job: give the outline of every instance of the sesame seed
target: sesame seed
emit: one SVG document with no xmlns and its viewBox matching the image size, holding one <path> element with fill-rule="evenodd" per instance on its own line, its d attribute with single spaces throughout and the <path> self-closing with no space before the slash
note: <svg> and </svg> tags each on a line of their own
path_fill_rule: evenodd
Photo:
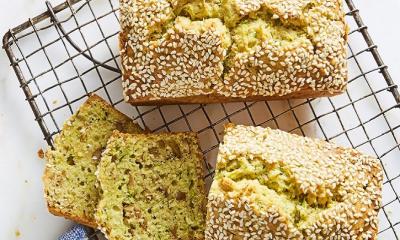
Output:
<svg viewBox="0 0 400 240">
<path fill-rule="evenodd" d="M 377 234 L 376 222 L 381 196 L 381 185 L 383 176 L 379 160 L 360 153 L 353 149 L 345 148 L 320 140 L 307 138 L 268 128 L 229 125 L 225 130 L 224 143 L 220 145 L 217 160 L 216 179 L 212 185 L 209 196 L 206 235 L 206 240 L 217 239 L 243 239 L 366 239 Z M 289 179 L 295 183 L 287 193 L 276 193 L 276 197 L 296 198 L 296 195 L 304 196 L 304 201 L 300 206 L 305 206 L 309 209 L 318 209 L 314 214 L 313 211 L 306 212 L 313 221 L 307 222 L 294 223 L 283 210 L 267 201 L 261 201 L 262 194 L 257 192 L 258 188 L 268 193 L 275 190 L 257 179 L 263 179 L 264 172 L 250 172 L 259 169 L 271 169 L 275 165 L 287 170 L 284 179 Z M 235 172 L 235 164 L 230 162 L 239 160 L 248 168 L 238 180 L 231 180 L 232 189 L 227 192 L 220 188 L 221 180 L 231 172 Z M 255 163 L 262 165 L 254 169 Z M 286 208 L 291 209 L 290 204 L 285 204 Z M 371 189 L 363 188 L 367 184 Z"/>
<path fill-rule="evenodd" d="M 223 46 L 224 34 L 229 37 L 234 34 L 234 29 L 227 29 L 219 19 L 208 25 L 208 29 L 199 31 L 191 28 L 187 29 L 179 21 L 187 21 L 188 25 L 195 21 L 173 14 L 178 6 L 178 1 L 157 0 L 145 5 L 141 0 L 126 0 L 121 2 L 121 26 L 126 37 L 126 42 L 122 43 L 121 56 L 124 74 L 124 81 L 135 82 L 137 88 L 142 90 L 139 95 L 131 86 L 128 92 L 134 94 L 129 99 L 149 96 L 153 98 L 169 98 L 194 96 L 206 93 L 232 97 L 249 97 L 253 95 L 270 96 L 283 96 L 310 88 L 315 91 L 314 96 L 320 92 L 338 93 L 343 91 L 347 82 L 346 57 L 346 42 L 345 38 L 346 26 L 343 20 L 343 13 L 337 6 L 342 3 L 337 0 L 328 0 L 317 6 L 308 7 L 309 0 L 279 1 L 271 1 L 266 4 L 264 0 L 234 1 L 242 17 L 267 9 L 272 14 L 271 18 L 282 23 L 283 27 L 296 32 L 296 40 L 289 40 L 284 45 L 280 39 L 268 39 L 247 52 L 232 52 L 229 47 L 234 48 L 235 42 L 233 37 L 233 46 Z M 154 40 L 153 28 L 172 22 L 166 33 Z M 157 79 L 170 79 L 168 92 L 157 82 L 146 88 L 140 87 L 150 81 L 153 82 Z M 145 73 L 137 70 L 135 75 L 125 74 L 136 69 L 135 64 L 150 66 Z M 235 63 L 224 73 L 224 65 L 227 61 Z M 212 80 L 217 87 L 210 89 L 204 89 Z M 202 24 L 213 19 L 205 18 L 195 23 Z M 228 86 L 234 82 L 236 86 Z M 133 85 L 124 84 L 125 87 Z"/>
</svg>

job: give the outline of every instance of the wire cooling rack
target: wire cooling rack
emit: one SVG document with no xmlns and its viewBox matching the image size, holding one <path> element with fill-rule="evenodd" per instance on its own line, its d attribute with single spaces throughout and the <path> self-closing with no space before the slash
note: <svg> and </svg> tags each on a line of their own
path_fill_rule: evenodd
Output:
<svg viewBox="0 0 400 240">
<path fill-rule="evenodd" d="M 384 169 L 383 202 L 380 214 L 379 239 L 400 239 L 400 178 L 399 117 L 400 95 L 367 30 L 360 17 L 359 12 L 351 0 L 345 0 L 346 18 L 351 28 L 348 47 L 349 83 L 347 92 L 337 97 L 315 99 L 200 105 L 187 105 L 132 107 L 123 102 L 119 69 L 118 36 L 118 0 L 69 0 L 53 8 L 47 1 L 47 11 L 12 29 L 3 37 L 3 47 L 7 53 L 22 89 L 48 144 L 52 146 L 52 139 L 60 130 L 64 121 L 70 116 L 92 91 L 102 96 L 116 107 L 153 131 L 196 131 L 199 135 L 207 169 L 206 177 L 209 185 L 212 179 L 218 145 L 222 138 L 221 134 L 224 123 L 231 122 L 250 125 L 268 126 L 312 137 L 317 137 L 355 148 L 379 158 Z"/>
</svg>

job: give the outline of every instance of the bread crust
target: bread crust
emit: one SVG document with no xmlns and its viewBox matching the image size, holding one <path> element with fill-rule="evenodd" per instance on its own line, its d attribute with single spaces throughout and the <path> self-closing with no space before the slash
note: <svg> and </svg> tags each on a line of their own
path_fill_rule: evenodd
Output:
<svg viewBox="0 0 400 240">
<path fill-rule="evenodd" d="M 48 205 L 48 211 L 52 214 L 56 216 L 63 217 L 66 219 L 71 220 L 80 224 L 93 228 L 97 229 L 97 224 L 93 221 L 90 220 L 86 218 L 82 218 L 77 216 L 75 216 L 66 212 L 64 212 L 57 208 L 54 208 Z"/>
<path fill-rule="evenodd" d="M 47 201 L 47 205 L 48 211 L 52 214 L 56 216 L 63 217 L 66 219 L 71 220 L 86 226 L 94 228 L 97 228 L 97 225 L 93 218 L 89 218 L 76 216 L 67 212 L 66 212 L 59 208 L 51 206 L 49 201 Z M 49 175 L 49 171 L 47 167 L 46 166 L 44 173 L 42 177 L 42 179 L 44 183 L 52 181 Z M 46 194 L 45 197 L 46 199 Z"/>
<path fill-rule="evenodd" d="M 311 89 L 306 89 L 286 95 L 282 96 L 251 96 L 244 98 L 237 97 L 235 98 L 212 94 L 207 95 L 193 96 L 173 98 L 169 98 L 159 99 L 152 100 L 148 97 L 133 99 L 129 100 L 129 103 L 134 106 L 160 105 L 191 104 L 207 104 L 218 103 L 241 102 L 246 101 L 250 102 L 255 101 L 274 101 L 290 99 L 304 99 L 308 98 L 329 97 L 337 95 L 342 93 L 344 91 L 333 92 L 325 91 L 321 91 L 317 92 Z"/>
<path fill-rule="evenodd" d="M 215 179 L 211 188 L 209 196 L 206 233 L 206 240 L 233 239 L 237 240 L 252 239 L 357 239 L 376 239 L 378 230 L 377 217 L 381 202 L 381 196 L 383 176 L 382 170 L 379 160 L 362 154 L 352 149 L 337 146 L 318 139 L 305 138 L 275 130 L 241 126 L 228 123 L 225 127 L 225 136 L 229 135 L 229 140 L 224 136 L 224 144 L 220 146 Z M 280 160 L 274 157 L 292 156 L 291 148 L 297 149 L 293 152 L 293 158 L 287 161 L 291 162 L 297 157 L 301 165 L 291 165 L 287 162 L 279 166 L 291 172 L 287 177 L 292 178 L 294 183 L 300 178 L 300 185 L 306 182 L 311 185 L 305 185 L 294 192 L 302 192 L 305 196 L 303 201 L 308 202 L 307 193 L 312 194 L 319 191 L 316 197 L 320 195 L 324 196 L 324 190 L 332 194 L 331 202 L 314 215 L 309 222 L 304 222 L 300 224 L 294 220 L 295 216 L 290 215 L 276 203 L 260 200 L 260 189 L 266 191 L 266 183 L 262 184 L 256 179 L 248 179 L 244 176 L 238 181 L 229 179 L 225 182 L 223 171 L 229 162 L 239 156 L 246 156 L 246 149 L 250 150 L 251 159 L 262 159 L 263 164 Z M 316 175 L 311 171 L 301 170 L 303 165 L 309 170 L 309 165 L 306 165 L 314 156 L 303 159 L 297 150 L 301 148 L 305 155 L 314 154 L 324 163 L 318 167 L 319 171 Z M 338 174 L 329 175 L 330 164 L 334 164 L 334 169 L 341 168 Z M 281 154 L 282 150 L 278 145 L 283 146 L 285 141 L 289 144 L 286 148 L 287 154 Z M 253 144 L 258 141 L 265 143 L 264 148 L 258 147 Z M 245 140 L 256 139 L 250 147 Z M 263 152 L 265 148 L 269 148 L 270 152 Z M 314 192 L 307 191 L 315 187 Z M 296 166 L 301 169 L 295 169 L 291 167 Z M 277 154 L 270 150 L 276 149 Z M 317 176 L 316 181 L 310 180 Z M 288 141 L 291 137 L 296 140 Z M 290 186 L 295 189 L 296 184 Z M 270 164 L 263 167 L 269 168 Z M 228 171 L 234 171 L 231 167 Z M 332 163 L 330 159 L 335 159 Z M 261 188 L 256 188 L 261 184 Z"/>
<path fill-rule="evenodd" d="M 279 100 L 294 98 L 299 99 L 334 96 L 344 92 L 347 84 L 346 46 L 348 30 L 341 7 L 341 0 L 327 0 L 326 4 L 315 6 L 308 1 L 275 1 L 268 3 L 256 0 L 247 2 L 234 1 L 239 15 L 244 19 L 253 14 L 257 14 L 260 9 L 267 8 L 267 13 L 273 14 L 273 19 L 279 21 L 291 31 L 296 28 L 300 33 L 291 39 L 289 45 L 284 47 L 276 43 L 288 41 L 285 37 L 266 40 L 255 47 L 243 52 L 232 49 L 239 48 L 233 39 L 229 47 L 223 46 L 224 30 L 214 29 L 207 24 L 208 30 L 197 32 L 191 29 L 182 29 L 176 19 L 180 17 L 175 8 L 173 4 L 166 0 L 157 1 L 121 0 L 121 31 L 119 37 L 119 45 L 122 63 L 123 92 L 125 101 L 133 105 L 151 105 L 212 103 Z M 167 31 L 154 37 L 148 29 L 157 28 L 161 25 L 167 25 Z M 185 38 L 191 38 L 195 34 L 196 43 L 186 45 Z M 208 16 L 192 21 L 202 22 L 212 19 L 221 19 Z M 191 50 L 210 43 L 207 51 L 203 50 Z M 175 53 L 179 57 L 187 53 L 188 57 L 183 60 L 175 60 Z M 228 31 L 232 39 L 237 25 Z M 147 23 L 146 10 L 152 17 Z M 178 2 L 178 5 L 187 3 L 187 1 Z M 179 43 L 179 39 L 184 43 L 182 47 Z"/>
<path fill-rule="evenodd" d="M 95 93 L 91 93 L 88 98 L 84 104 L 88 104 L 89 105 L 93 102 L 100 102 L 104 108 L 106 108 L 111 111 L 112 111 L 119 116 L 117 117 L 126 121 L 133 121 L 130 117 L 126 115 L 111 105 L 105 100 L 96 94 Z M 140 126 L 136 123 L 138 130 L 138 131 L 142 132 L 143 130 Z M 148 128 L 144 130 L 145 132 L 149 132 Z"/>
</svg>

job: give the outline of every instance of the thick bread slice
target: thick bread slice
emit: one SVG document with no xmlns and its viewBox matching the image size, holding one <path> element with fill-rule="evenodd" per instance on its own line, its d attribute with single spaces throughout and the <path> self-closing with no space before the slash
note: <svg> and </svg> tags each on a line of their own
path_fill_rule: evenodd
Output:
<svg viewBox="0 0 400 240">
<path fill-rule="evenodd" d="M 98 178 L 102 191 L 102 195 L 96 214 L 96 219 L 101 230 L 105 233 L 109 240 L 155 239 L 166 240 L 174 239 L 189 240 L 197 240 L 204 239 L 205 215 L 206 199 L 202 155 L 200 151 L 196 134 L 192 133 L 129 134 L 115 132 L 109 141 L 98 168 Z"/>
<path fill-rule="evenodd" d="M 376 239 L 378 226 L 377 217 L 381 201 L 381 193 L 383 174 L 379 160 L 361 153 L 353 149 L 340 147 L 321 140 L 307 138 L 268 128 L 227 125 L 225 130 L 224 143 L 220 145 L 215 178 L 209 194 L 206 234 L 206 240 L 229 239 L 241 240 L 248 239 Z"/>
<path fill-rule="evenodd" d="M 45 196 L 49 211 L 55 215 L 67 218 L 88 226 L 95 227 L 96 225 L 93 215 L 98 201 L 99 193 L 95 186 L 96 179 L 95 172 L 102 152 L 106 145 L 108 139 L 114 130 L 135 133 L 142 132 L 142 129 L 128 117 L 112 107 L 106 101 L 95 95 L 91 95 L 75 114 L 66 121 L 60 134 L 55 138 L 54 145 L 54 149 L 48 149 L 45 154 L 47 162 L 43 179 Z"/>
</svg>

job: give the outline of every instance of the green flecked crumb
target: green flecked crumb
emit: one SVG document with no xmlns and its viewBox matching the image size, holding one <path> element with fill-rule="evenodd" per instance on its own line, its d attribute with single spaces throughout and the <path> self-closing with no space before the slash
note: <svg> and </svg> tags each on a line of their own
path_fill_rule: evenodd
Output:
<svg viewBox="0 0 400 240">
<path fill-rule="evenodd" d="M 260 45 L 264 42 L 268 40 L 273 40 L 281 45 L 282 48 L 294 41 L 301 41 L 306 42 L 307 38 L 303 32 L 294 29 L 290 29 L 282 26 L 272 21 L 268 21 L 261 19 L 255 19 L 257 20 L 245 21 L 237 26 L 233 31 L 232 37 L 235 44 L 235 50 L 239 52 L 249 51 L 254 47 Z"/>
<path fill-rule="evenodd" d="M 21 236 L 21 232 L 17 229 L 15 232 L 15 237 L 18 238 Z"/>
<path fill-rule="evenodd" d="M 309 45 L 315 37 L 313 32 L 308 29 L 305 19 L 293 17 L 289 20 L 281 19 L 276 13 L 276 9 L 273 3 L 267 1 L 246 13 L 241 12 L 240 1 L 222 0 L 196 0 L 192 1 L 184 0 L 178 0 L 171 3 L 171 10 L 165 18 L 161 21 L 150 25 L 148 29 L 151 35 L 150 40 L 154 40 L 163 39 L 166 35 L 167 30 L 173 28 L 178 28 L 195 31 L 200 33 L 205 30 L 215 30 L 215 33 L 220 34 L 222 42 L 222 47 L 227 50 L 228 54 L 227 65 L 231 67 L 233 60 L 231 56 L 242 53 L 252 52 L 256 46 L 260 46 L 264 43 L 270 41 L 282 48 L 292 46 Z M 312 2 L 312 4 L 306 5 L 300 11 L 307 12 L 321 3 Z"/>
<path fill-rule="evenodd" d="M 114 130 L 118 130 L 132 133 L 141 132 L 141 128 L 128 117 L 114 109 L 102 99 L 96 96 L 91 96 L 65 124 L 60 134 L 55 138 L 54 149 L 49 149 L 45 154 L 47 162 L 45 173 L 43 178 L 44 182 L 46 199 L 49 206 L 59 212 L 85 221 L 90 223 L 95 224 L 93 216 L 98 200 L 98 191 L 95 185 L 96 181 L 95 172 L 103 150 L 105 147 L 108 139 Z"/>
<path fill-rule="evenodd" d="M 301 228 L 315 221 L 319 213 L 338 203 L 334 200 L 323 197 L 307 196 L 299 195 L 295 180 L 290 171 L 283 163 L 268 164 L 259 159 L 253 159 L 251 160 L 244 156 L 231 160 L 226 165 L 218 166 L 219 170 L 215 177 L 216 181 L 227 180 L 236 182 L 237 189 L 244 189 L 251 184 L 254 190 L 253 193 L 255 197 L 255 201 L 262 210 L 266 206 L 276 206 L 288 219 L 292 219 L 294 225 Z"/>
<path fill-rule="evenodd" d="M 234 46 L 234 51 L 240 52 L 249 51 L 255 46 L 260 45 L 265 41 L 269 39 L 274 39 L 278 42 L 282 42 L 283 45 L 287 44 L 301 37 L 304 42 L 306 34 L 304 30 L 297 26 L 285 26 L 278 19 L 273 19 L 272 14 L 265 6 L 253 12 L 246 16 L 240 14 L 236 1 L 224 0 L 212 0 L 210 1 L 196 0 L 188 3 L 181 7 L 179 13 L 180 15 L 187 16 L 192 20 L 207 21 L 208 19 L 221 20 L 223 25 L 227 27 L 232 38 Z"/>
<path fill-rule="evenodd" d="M 241 17 L 238 10 L 236 4 L 235 6 L 235 1 L 225 0 L 210 0 L 212 1 L 195 0 L 188 3 L 183 7 L 180 13 L 184 15 L 188 15 L 191 19 L 200 20 L 207 18 L 217 18 L 222 19 L 225 25 L 229 28 L 233 28 L 240 21 Z"/>
<path fill-rule="evenodd" d="M 116 133 L 110 140 L 104 155 L 99 166 L 98 178 L 103 192 L 95 218 L 110 240 L 137 239 L 161 239 L 165 240 L 174 239 L 191 240 L 204 239 L 205 215 L 205 197 L 202 164 L 196 137 L 191 134 L 154 134 L 148 135 L 132 134 L 134 135 Z"/>
</svg>

